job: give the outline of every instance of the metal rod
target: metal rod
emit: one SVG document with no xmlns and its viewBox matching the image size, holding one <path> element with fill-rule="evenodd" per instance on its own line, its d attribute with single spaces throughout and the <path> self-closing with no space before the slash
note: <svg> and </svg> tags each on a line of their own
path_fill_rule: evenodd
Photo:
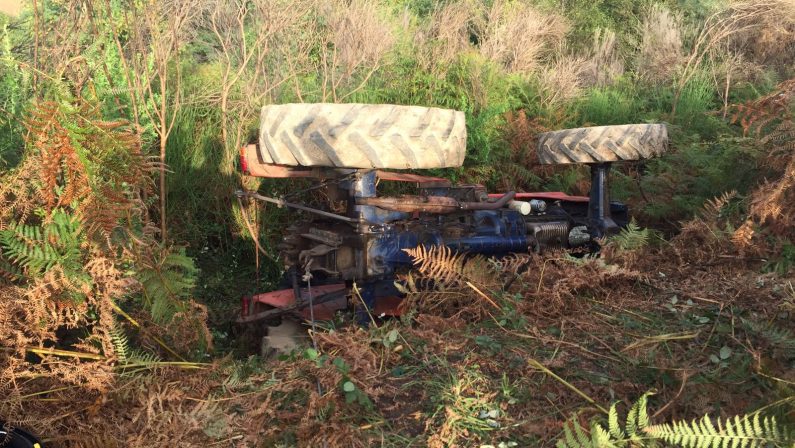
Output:
<svg viewBox="0 0 795 448">
<path fill-rule="evenodd" d="M 280 316 L 310 306 L 310 301 L 302 299 L 293 305 L 283 308 L 274 308 L 254 314 L 246 316 L 238 317 L 235 322 L 238 324 L 247 324 L 263 320 Z M 348 289 L 343 289 L 313 297 L 312 306 L 318 305 L 345 297 L 349 291 Z"/>
<path fill-rule="evenodd" d="M 453 198 L 445 196 L 422 196 L 404 195 L 397 197 L 356 197 L 356 205 L 373 206 L 387 210 L 410 213 L 417 212 L 444 214 L 453 213 L 462 210 L 496 210 L 504 207 L 516 196 L 514 191 L 506 193 L 496 200 L 491 202 L 484 201 L 480 202 L 460 202 Z"/>
<path fill-rule="evenodd" d="M 352 223 L 358 223 L 359 221 L 355 219 L 333 213 L 320 210 L 298 204 L 287 202 L 280 199 L 263 196 L 257 193 L 239 190 L 235 194 L 239 197 L 246 197 L 268 202 L 281 206 L 289 207 L 330 218 Z"/>
<path fill-rule="evenodd" d="M 491 202 L 464 202 L 460 203 L 460 208 L 464 210 L 496 210 L 505 207 L 509 201 L 513 200 L 516 194 L 514 191 L 511 191 L 506 193 L 501 197 L 495 201 Z"/>
</svg>

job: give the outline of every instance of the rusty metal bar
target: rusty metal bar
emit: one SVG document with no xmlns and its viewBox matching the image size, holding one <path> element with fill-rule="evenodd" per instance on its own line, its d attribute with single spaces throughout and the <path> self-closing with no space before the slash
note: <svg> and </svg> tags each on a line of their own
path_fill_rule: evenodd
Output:
<svg viewBox="0 0 795 448">
<path fill-rule="evenodd" d="M 352 223 L 358 223 L 358 220 L 345 216 L 312 208 L 298 204 L 287 202 L 283 200 L 260 195 L 260 194 L 248 191 L 239 190 L 234 194 L 241 198 L 250 198 L 267 202 L 286 207 L 293 208 L 311 213 L 330 218 Z"/>
<path fill-rule="evenodd" d="M 382 197 L 356 198 L 356 205 L 374 206 L 386 210 L 408 213 L 417 212 L 446 214 L 451 213 L 460 209 L 460 203 L 456 200 L 452 198 L 443 196 L 425 196 L 404 195 L 396 197 Z"/>
<path fill-rule="evenodd" d="M 494 210 L 502 208 L 506 206 L 508 202 L 514 198 L 516 192 L 508 192 L 494 202 L 460 202 L 452 198 L 444 196 L 421 196 L 405 195 L 397 197 L 390 197 L 356 198 L 356 204 L 373 206 L 387 210 L 409 213 L 416 212 L 445 214 L 463 210 Z"/>
<path fill-rule="evenodd" d="M 466 210 L 494 210 L 506 207 L 508 202 L 514 199 L 516 193 L 513 191 L 505 193 L 501 198 L 493 202 L 461 202 L 461 209 Z"/>
</svg>

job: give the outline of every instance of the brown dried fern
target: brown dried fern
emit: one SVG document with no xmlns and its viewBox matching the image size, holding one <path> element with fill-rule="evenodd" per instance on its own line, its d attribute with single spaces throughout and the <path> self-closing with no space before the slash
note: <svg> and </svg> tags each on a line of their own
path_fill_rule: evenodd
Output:
<svg viewBox="0 0 795 448">
<path fill-rule="evenodd" d="M 471 255 L 456 252 L 445 246 L 432 246 L 428 248 L 422 245 L 412 249 L 403 249 L 407 254 L 412 257 L 415 269 L 425 277 L 435 280 L 439 284 L 449 287 L 464 286 L 468 282 L 478 285 L 488 286 L 494 284 L 494 274 L 486 258 L 481 255 Z"/>
<path fill-rule="evenodd" d="M 792 240 L 795 235 L 795 214 L 791 206 L 795 197 L 795 122 L 792 115 L 792 110 L 795 99 L 795 79 L 791 79 L 778 85 L 774 92 L 760 99 L 738 106 L 732 119 L 735 123 L 739 122 L 745 133 L 753 132 L 760 137 L 760 143 L 767 152 L 764 158 L 765 163 L 780 174 L 780 179 L 762 184 L 751 196 L 748 219 L 735 233 L 732 239 L 743 251 L 753 245 L 754 237 L 760 227 L 778 237 Z"/>
</svg>

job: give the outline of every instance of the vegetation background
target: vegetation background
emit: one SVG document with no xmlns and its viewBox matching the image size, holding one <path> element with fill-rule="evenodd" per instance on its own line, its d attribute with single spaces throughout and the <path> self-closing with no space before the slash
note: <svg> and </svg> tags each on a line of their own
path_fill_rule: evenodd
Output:
<svg viewBox="0 0 795 448">
<path fill-rule="evenodd" d="M 14 17 L 0 15 L 0 354 L 2 365 L 0 417 L 15 424 L 28 424 L 58 445 L 147 446 L 181 437 L 196 444 L 289 445 L 493 446 L 586 445 L 600 430 L 585 423 L 618 400 L 630 405 L 652 387 L 660 393 L 654 418 L 688 419 L 711 413 L 719 418 L 764 409 L 785 423 L 793 424 L 795 368 L 792 205 L 795 162 L 792 102 L 795 91 L 795 4 L 792 0 L 390 0 L 31 0 Z M 628 202 L 639 223 L 660 233 L 634 227 L 615 242 L 603 261 L 578 264 L 560 254 L 503 265 L 491 263 L 486 277 L 466 277 L 496 299 L 497 310 L 489 310 L 460 282 L 461 266 L 441 256 L 429 257 L 451 271 L 447 296 L 410 292 L 410 316 L 367 331 L 340 327 L 317 336 L 321 348 L 279 360 L 240 357 L 229 325 L 241 295 L 275 287 L 282 273 L 274 249 L 288 218 L 283 209 L 239 204 L 232 193 L 242 186 L 279 196 L 298 182 L 244 178 L 236 168 L 238 148 L 255 138 L 262 104 L 320 101 L 411 104 L 459 109 L 466 113 L 468 137 L 465 166 L 431 173 L 500 190 L 586 192 L 584 168 L 538 166 L 534 150 L 535 135 L 541 131 L 595 125 L 666 121 L 672 145 L 669 155 L 619 170 L 612 185 L 614 198 Z M 633 429 L 611 434 L 617 446 L 667 440 L 659 427 L 641 437 Z M 746 433 L 785 447 L 786 436 L 771 437 L 767 423 Z M 243 214 L 253 217 L 265 256 L 258 255 Z M 498 286 L 489 280 L 512 272 L 521 280 Z M 578 425 L 563 424 L 577 410 Z M 578 283 L 586 274 L 601 281 Z"/>
</svg>

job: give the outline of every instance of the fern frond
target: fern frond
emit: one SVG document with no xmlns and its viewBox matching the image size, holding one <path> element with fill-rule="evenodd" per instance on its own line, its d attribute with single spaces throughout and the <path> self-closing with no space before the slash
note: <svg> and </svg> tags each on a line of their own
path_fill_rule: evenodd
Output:
<svg viewBox="0 0 795 448">
<path fill-rule="evenodd" d="M 705 222 L 712 223 L 716 223 L 719 219 L 723 217 L 725 207 L 735 198 L 737 197 L 737 192 L 733 190 L 731 191 L 725 192 L 720 196 L 706 201 L 700 213 L 701 217 Z"/>
<path fill-rule="evenodd" d="M 489 260 L 491 263 L 494 271 L 501 274 L 506 274 L 519 275 L 527 270 L 530 265 L 535 261 L 535 255 L 527 254 L 510 254 L 506 256 Z"/>
<path fill-rule="evenodd" d="M 131 351 L 129 344 L 129 341 L 124 330 L 117 325 L 110 330 L 110 338 L 115 354 L 118 359 L 120 364 L 126 363 L 129 359 Z"/>
<path fill-rule="evenodd" d="M 792 440 L 785 440 L 785 431 L 783 427 L 779 426 L 774 417 L 761 418 L 758 413 L 748 415 L 738 416 L 724 420 L 716 419 L 717 428 L 708 415 L 698 420 L 694 420 L 690 422 L 682 421 L 649 426 L 643 429 L 644 433 L 651 437 L 662 440 L 668 443 L 687 448 L 726 446 L 753 448 L 767 446 L 784 446 Z"/>
<path fill-rule="evenodd" d="M 650 229 L 640 228 L 634 218 L 628 223 L 626 228 L 621 230 L 618 234 L 610 238 L 610 241 L 613 242 L 620 251 L 630 251 L 642 248 L 649 244 L 652 234 Z"/>
<path fill-rule="evenodd" d="M 143 287 L 144 299 L 155 322 L 163 324 L 170 322 L 174 315 L 186 309 L 186 300 L 189 299 L 195 286 L 198 270 L 195 265 L 193 259 L 184 254 L 184 248 L 177 251 L 162 249 L 146 255 L 141 267 L 138 271 L 137 277 Z"/>
<path fill-rule="evenodd" d="M 156 364 L 161 361 L 160 357 L 153 353 L 145 351 L 139 348 L 132 348 L 129 340 L 123 328 L 117 325 L 110 330 L 110 338 L 114 352 L 118 360 L 119 367 L 123 370 L 129 366 L 135 365 L 135 369 L 146 368 Z"/>
<path fill-rule="evenodd" d="M 774 417 L 762 417 L 757 413 L 720 420 L 713 420 L 707 415 L 697 420 L 689 421 L 676 421 L 669 423 L 650 425 L 647 409 L 648 398 L 654 392 L 647 392 L 634 403 L 628 414 L 624 430 L 621 429 L 616 404 L 612 405 L 608 413 L 608 430 L 592 420 L 589 439 L 575 417 L 564 425 L 564 437 L 557 441 L 557 448 L 569 448 L 657 446 L 654 441 L 661 440 L 671 445 L 686 448 L 758 448 L 770 446 L 779 447 L 792 446 L 794 434 L 777 423 Z"/>
<path fill-rule="evenodd" d="M 611 438 L 611 434 L 600 425 L 592 422 L 588 433 L 575 417 L 564 425 L 564 438 L 557 441 L 556 448 L 614 448 L 621 445 L 621 438 L 617 442 Z"/>
<path fill-rule="evenodd" d="M 562 448 L 593 448 L 593 444 L 591 442 L 585 435 L 582 427 L 576 418 L 571 420 L 569 424 L 564 424 L 564 439 L 557 442 L 557 447 Z"/>
<path fill-rule="evenodd" d="M 0 231 L 0 249 L 2 253 L 0 260 L 0 271 L 9 273 L 17 278 L 21 278 L 25 274 L 32 279 L 41 278 L 57 268 L 60 285 L 72 286 L 75 291 L 84 289 L 83 286 L 89 284 L 91 280 L 84 270 L 84 255 L 83 246 L 85 239 L 80 222 L 62 209 L 56 208 L 49 216 L 42 213 L 42 224 L 36 225 L 12 222 L 4 230 Z"/>
<path fill-rule="evenodd" d="M 460 286 L 468 281 L 478 284 L 490 283 L 495 276 L 486 258 L 480 255 L 471 256 L 464 253 L 459 253 L 446 246 L 432 246 L 428 248 L 422 245 L 412 249 L 403 249 L 411 258 L 412 256 L 415 269 L 424 276 L 434 280 L 444 286 Z"/>
<path fill-rule="evenodd" d="M 615 439 L 620 440 L 624 438 L 625 434 L 620 425 L 618 412 L 617 409 L 617 403 L 613 403 L 610 408 L 608 418 L 608 424 L 609 434 Z"/>
<path fill-rule="evenodd" d="M 141 367 L 145 367 L 157 364 L 163 360 L 157 355 L 153 353 L 145 351 L 142 349 L 132 349 L 128 355 L 127 362 L 135 364 Z"/>
</svg>

